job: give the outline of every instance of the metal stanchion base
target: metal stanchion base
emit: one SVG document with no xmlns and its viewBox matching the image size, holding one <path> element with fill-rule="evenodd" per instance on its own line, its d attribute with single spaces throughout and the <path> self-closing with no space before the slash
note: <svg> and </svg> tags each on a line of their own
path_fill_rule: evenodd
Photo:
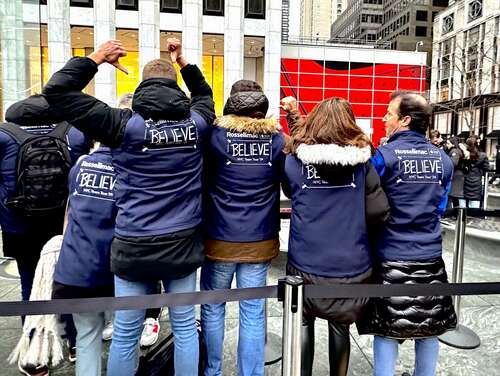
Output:
<svg viewBox="0 0 500 376">
<path fill-rule="evenodd" d="M 278 335 L 268 331 L 267 336 L 267 340 L 265 346 L 265 366 L 271 365 L 277 363 L 282 360 L 282 338 Z"/>
<path fill-rule="evenodd" d="M 449 331 L 438 337 L 439 341 L 449 346 L 461 349 L 474 349 L 480 347 L 480 339 L 475 332 L 468 328 L 462 325 L 457 325 L 456 330 Z"/>
</svg>

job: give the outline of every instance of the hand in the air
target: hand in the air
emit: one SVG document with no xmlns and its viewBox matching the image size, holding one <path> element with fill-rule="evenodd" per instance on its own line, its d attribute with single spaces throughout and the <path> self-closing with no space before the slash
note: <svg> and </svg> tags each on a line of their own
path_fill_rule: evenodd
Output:
<svg viewBox="0 0 500 376">
<path fill-rule="evenodd" d="M 128 70 L 119 63 L 119 58 L 127 55 L 127 53 L 119 40 L 110 40 L 98 46 L 96 50 L 88 56 L 91 59 L 98 65 L 106 62 L 114 66 L 126 74 L 128 74 Z"/>
</svg>

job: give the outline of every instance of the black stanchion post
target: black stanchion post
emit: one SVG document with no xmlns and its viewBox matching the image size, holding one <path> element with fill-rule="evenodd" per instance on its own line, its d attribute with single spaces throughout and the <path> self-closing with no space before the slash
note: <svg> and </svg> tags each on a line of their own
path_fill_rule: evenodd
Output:
<svg viewBox="0 0 500 376">
<path fill-rule="evenodd" d="M 460 311 L 461 295 L 453 296 L 454 305 L 457 317 L 457 326 L 455 330 L 449 331 L 440 336 L 439 335 L 439 340 L 443 343 L 456 348 L 465 349 L 474 349 L 480 346 L 480 339 L 474 331 L 464 326 L 459 324 L 460 320 Z M 466 221 L 467 217 L 466 212 L 466 208 L 458 208 L 454 242 L 454 255 L 452 277 L 452 283 L 461 283 L 463 275 L 464 250 L 464 246 L 466 230 Z"/>
<path fill-rule="evenodd" d="M 281 286 L 279 296 L 279 300 L 284 300 L 283 309 L 283 349 L 282 376 L 300 376 L 301 370 L 301 332 L 302 320 L 303 298 L 303 278 L 296 276 L 288 276 L 280 281 Z"/>
</svg>

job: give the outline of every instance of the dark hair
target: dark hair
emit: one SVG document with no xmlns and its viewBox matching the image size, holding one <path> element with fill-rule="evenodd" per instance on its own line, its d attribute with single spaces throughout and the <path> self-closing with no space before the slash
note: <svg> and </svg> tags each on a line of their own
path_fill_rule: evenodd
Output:
<svg viewBox="0 0 500 376">
<path fill-rule="evenodd" d="M 391 94 L 391 101 L 398 99 L 399 101 L 398 111 L 400 119 L 408 115 L 411 119 L 409 125 L 409 129 L 418 133 L 425 134 L 430 124 L 431 111 L 431 107 L 425 98 L 416 92 L 406 91 L 396 91 Z"/>
<path fill-rule="evenodd" d="M 436 138 L 442 137 L 441 136 L 441 135 L 439 131 L 440 130 L 434 129 L 432 131 L 431 129 L 429 134 L 431 139 Z"/>
<path fill-rule="evenodd" d="M 447 139 L 455 148 L 459 148 L 459 141 L 458 137 L 454 136 L 452 136 Z"/>
<path fill-rule="evenodd" d="M 478 160 L 479 158 L 479 150 L 477 144 L 477 139 L 479 139 L 475 136 L 470 136 L 472 137 L 467 138 L 466 142 L 467 148 L 470 154 L 470 159 L 473 160 Z"/>
<path fill-rule="evenodd" d="M 151 78 L 167 78 L 177 82 L 177 74 L 175 69 L 171 61 L 164 59 L 154 59 L 146 64 L 143 69 L 142 75 L 142 79 L 145 80 Z"/>
<path fill-rule="evenodd" d="M 306 144 L 310 145 L 319 144 L 336 144 L 342 146 L 371 147 L 373 152 L 373 147 L 369 138 L 356 123 L 354 114 L 350 105 L 347 101 L 341 98 L 333 97 L 322 101 L 318 103 L 309 115 L 305 122 L 297 131 L 293 136 L 291 149 L 292 153 L 296 153 L 297 147 L 301 144 Z"/>
</svg>

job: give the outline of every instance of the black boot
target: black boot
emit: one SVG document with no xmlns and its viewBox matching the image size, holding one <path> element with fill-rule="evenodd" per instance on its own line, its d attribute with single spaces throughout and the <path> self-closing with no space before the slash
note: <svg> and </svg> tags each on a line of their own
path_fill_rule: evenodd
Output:
<svg viewBox="0 0 500 376">
<path fill-rule="evenodd" d="M 329 321 L 328 325 L 329 335 L 329 352 L 330 376 L 346 376 L 348 369 L 350 353 L 350 345 L 349 326 L 332 321 Z"/>
<path fill-rule="evenodd" d="M 304 315 L 302 320 L 301 343 L 301 376 L 312 376 L 312 371 L 314 355 L 315 336 L 314 329 L 315 317 L 308 317 Z"/>
</svg>

